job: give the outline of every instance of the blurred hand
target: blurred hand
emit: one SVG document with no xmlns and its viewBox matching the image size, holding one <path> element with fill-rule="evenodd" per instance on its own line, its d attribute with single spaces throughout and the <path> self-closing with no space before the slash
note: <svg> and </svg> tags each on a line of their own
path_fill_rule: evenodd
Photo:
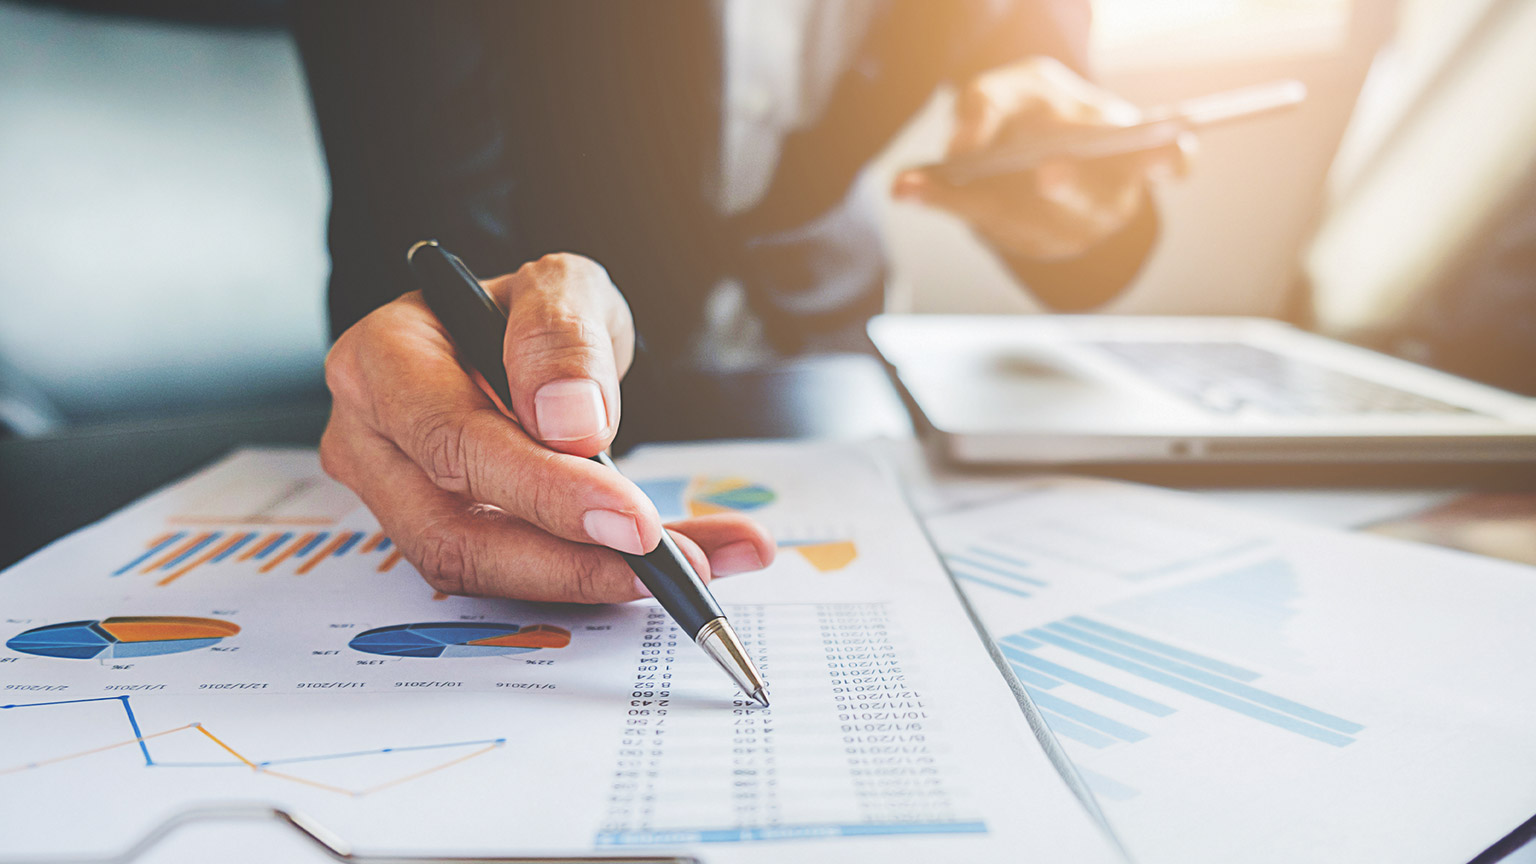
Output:
<svg viewBox="0 0 1536 864">
<path fill-rule="evenodd" d="M 326 378 L 335 403 L 319 451 L 326 471 L 359 494 L 403 553 L 435 589 L 448 593 L 585 603 L 628 601 L 648 595 L 616 550 L 639 554 L 655 549 L 664 530 L 655 507 L 630 480 L 587 459 L 609 446 L 620 422 L 619 383 L 633 356 L 634 332 L 628 307 L 602 267 L 580 255 L 556 254 L 522 266 L 516 273 L 485 281 L 486 290 L 510 316 L 503 350 L 514 404 L 501 407 L 482 380 L 461 368 L 452 343 L 417 292 L 378 308 L 340 337 L 326 360 Z M 776 549 L 765 531 L 743 516 L 723 515 L 688 520 L 668 526 L 702 579 L 759 568 L 771 562 Z"/>
<path fill-rule="evenodd" d="M 898 174 L 892 191 L 897 199 L 916 201 L 951 212 L 967 222 L 998 251 L 1014 257 L 1048 260 L 1078 256 L 1126 225 L 1144 203 L 1148 176 L 1183 176 L 1196 143 L 1193 134 L 1186 134 L 1175 144 L 1157 151 L 1079 162 L 1065 159 L 1043 162 L 1035 171 L 951 186 L 932 174 L 914 169 Z M 948 149 L 948 157 L 1019 144 L 1039 135 L 1085 128 L 1133 125 L 1141 119 L 1137 107 L 1090 83 L 1053 58 L 1036 57 L 980 75 L 961 89 L 957 97 L 955 127 Z"/>
</svg>

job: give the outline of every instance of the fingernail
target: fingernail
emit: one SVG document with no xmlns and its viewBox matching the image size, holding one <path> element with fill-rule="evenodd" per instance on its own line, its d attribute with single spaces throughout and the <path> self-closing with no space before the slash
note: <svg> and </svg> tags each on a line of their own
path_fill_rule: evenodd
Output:
<svg viewBox="0 0 1536 864">
<path fill-rule="evenodd" d="M 647 551 L 643 548 L 638 524 L 634 517 L 619 512 L 606 510 L 591 510 L 583 516 L 583 527 L 588 536 L 596 543 L 619 551 L 642 556 Z"/>
<path fill-rule="evenodd" d="M 710 557 L 711 571 L 717 575 L 729 575 L 762 569 L 764 564 L 756 549 L 755 543 L 744 540 L 732 543 L 718 549 Z"/>
<path fill-rule="evenodd" d="M 585 439 L 603 433 L 607 427 L 606 408 L 601 390 L 595 381 L 588 379 L 568 379 L 549 383 L 540 388 L 535 397 L 535 416 L 539 436 L 545 441 L 569 441 Z"/>
<path fill-rule="evenodd" d="M 653 596 L 650 590 L 638 576 L 634 578 L 634 590 L 640 597 L 645 598 Z"/>
</svg>

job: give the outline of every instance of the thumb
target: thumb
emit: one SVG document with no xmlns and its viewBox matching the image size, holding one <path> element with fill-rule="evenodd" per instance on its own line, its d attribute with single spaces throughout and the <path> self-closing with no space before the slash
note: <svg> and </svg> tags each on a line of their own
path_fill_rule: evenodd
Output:
<svg viewBox="0 0 1536 864">
<path fill-rule="evenodd" d="M 508 311 L 509 320 L 503 348 L 512 402 L 508 407 L 530 436 L 554 450 L 589 457 L 609 447 L 620 420 L 619 379 L 632 357 L 634 342 L 633 326 L 627 305 L 601 266 L 582 256 L 556 253 L 524 265 L 517 272 L 487 283 L 487 289 Z"/>
</svg>

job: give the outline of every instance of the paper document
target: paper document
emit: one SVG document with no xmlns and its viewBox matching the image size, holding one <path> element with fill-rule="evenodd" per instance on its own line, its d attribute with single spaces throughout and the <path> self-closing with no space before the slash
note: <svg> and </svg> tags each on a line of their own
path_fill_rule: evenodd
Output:
<svg viewBox="0 0 1536 864">
<path fill-rule="evenodd" d="M 0 858 L 116 854 L 165 817 L 215 801 L 272 801 L 297 811 L 362 850 L 395 854 L 690 853 L 710 861 L 828 860 L 1115 861 L 1113 846 L 1055 770 L 895 487 L 875 462 L 855 449 L 775 445 L 650 448 L 625 463 L 665 516 L 746 511 L 771 527 L 782 548 L 769 571 L 716 581 L 715 592 L 770 683 L 772 708 L 754 708 L 652 602 L 592 608 L 435 596 L 350 493 L 324 477 L 311 451 L 246 450 L 42 551 L 0 575 Z M 270 860 L 257 848 L 228 850 L 231 857 Z"/>
<path fill-rule="evenodd" d="M 1088 782 L 1129 853 L 1139 862 L 1467 862 L 1536 813 L 1536 569 L 1469 555 L 1251 515 L 1178 493 L 1095 480 L 1040 479 L 1003 501 L 953 509 L 928 520 L 936 542 L 1011 664 Z"/>
</svg>

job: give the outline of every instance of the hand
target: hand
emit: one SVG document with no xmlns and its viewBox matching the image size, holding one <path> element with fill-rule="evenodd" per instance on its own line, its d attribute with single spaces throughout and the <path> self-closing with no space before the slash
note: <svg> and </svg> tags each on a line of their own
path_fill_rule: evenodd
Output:
<svg viewBox="0 0 1536 864">
<path fill-rule="evenodd" d="M 510 315 L 503 353 L 514 404 L 502 407 L 482 381 L 462 369 L 450 340 L 417 292 L 408 294 L 370 314 L 338 338 L 325 363 L 334 408 L 319 449 L 326 472 L 356 491 L 407 558 L 435 589 L 448 593 L 587 603 L 630 601 L 648 595 L 616 550 L 639 554 L 656 548 L 663 529 L 656 508 L 630 480 L 587 459 L 609 446 L 620 421 L 619 381 L 632 359 L 635 337 L 628 307 L 602 267 L 581 256 L 558 253 L 525 265 L 515 273 L 486 281 L 485 289 Z M 775 546 L 764 530 L 743 516 L 724 515 L 685 520 L 669 527 L 702 579 L 759 568 L 773 561 Z"/>
<path fill-rule="evenodd" d="M 1147 176 L 1184 175 L 1197 141 L 1187 132 L 1173 145 L 1157 151 L 1080 162 L 1064 159 L 1047 161 L 1030 172 L 952 186 L 921 170 L 904 171 L 896 179 L 892 192 L 897 199 L 916 201 L 951 212 L 969 224 L 998 251 L 1011 257 L 1046 260 L 1076 257 L 1125 226 L 1145 202 Z M 1053 58 L 1037 57 L 981 75 L 960 90 L 957 98 L 955 127 L 948 149 L 949 157 L 1011 145 L 1039 135 L 1084 128 L 1123 126 L 1139 122 L 1140 112 L 1135 106 L 1091 84 Z"/>
</svg>

